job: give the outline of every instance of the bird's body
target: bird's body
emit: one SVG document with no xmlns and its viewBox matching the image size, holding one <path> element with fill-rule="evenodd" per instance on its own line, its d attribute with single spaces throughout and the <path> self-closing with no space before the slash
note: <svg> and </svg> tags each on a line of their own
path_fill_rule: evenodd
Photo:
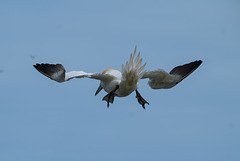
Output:
<svg viewBox="0 0 240 161">
<path fill-rule="evenodd" d="M 140 59 L 140 52 L 136 57 L 136 47 L 133 54 L 131 54 L 129 61 L 127 61 L 125 65 L 122 65 L 122 72 L 114 69 L 107 69 L 102 72 L 104 73 L 87 73 L 83 71 L 73 71 L 66 73 L 65 68 L 60 64 L 39 64 L 33 65 L 37 70 L 46 76 L 60 83 L 71 80 L 73 78 L 81 78 L 86 77 L 88 78 L 100 80 L 100 84 L 95 94 L 96 96 L 103 88 L 108 94 L 102 99 L 107 101 L 109 107 L 109 103 L 113 103 L 115 96 L 120 97 L 124 97 L 130 95 L 134 91 L 136 91 L 136 97 L 139 103 L 145 108 L 144 104 L 150 104 L 146 100 L 142 98 L 142 97 L 138 91 L 138 83 L 140 79 L 149 78 L 148 85 L 153 89 L 162 89 L 171 88 L 177 84 L 194 71 L 202 62 L 201 60 L 193 62 L 180 66 L 176 67 L 169 73 L 161 69 L 150 71 L 146 71 L 144 70 L 146 63 L 142 65 L 142 59 Z"/>
<path fill-rule="evenodd" d="M 108 80 L 104 81 L 102 81 L 100 82 L 100 86 L 108 93 L 109 93 L 115 89 L 117 85 L 119 85 L 121 82 L 122 73 L 120 71 L 113 69 L 107 69 L 101 74 L 108 74 L 114 77 L 113 78 L 113 79 Z M 116 95 L 117 93 L 120 89 L 120 88 L 116 91 Z M 117 96 L 122 97 L 119 94 L 119 92 Z"/>
<path fill-rule="evenodd" d="M 117 91 L 116 89 L 116 96 L 120 97 L 124 97 L 130 95 L 133 91 L 137 89 L 138 85 L 138 82 L 129 81 L 127 82 L 122 79 L 122 73 L 120 71 L 113 69 L 109 69 L 107 73 L 105 73 L 113 76 L 117 78 L 114 79 L 109 81 L 101 81 L 101 85 L 106 92 L 109 93 L 115 89 L 118 84 L 119 87 Z"/>
</svg>

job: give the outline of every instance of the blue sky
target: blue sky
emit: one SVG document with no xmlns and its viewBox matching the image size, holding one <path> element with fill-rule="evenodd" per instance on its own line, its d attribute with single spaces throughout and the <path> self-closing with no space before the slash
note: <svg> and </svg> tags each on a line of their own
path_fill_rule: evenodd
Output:
<svg viewBox="0 0 240 161">
<path fill-rule="evenodd" d="M 105 1 L 79 1 L 75 0 L 65 1 L 31 1 L 26 0 L 20 1 L 0 1 L 0 81 L 0 160 L 9 161 L 43 161 L 112 160 L 118 161 L 126 160 L 203 161 L 238 161 L 240 157 L 240 115 L 239 102 L 240 88 L 239 84 L 240 26 L 240 4 L 239 0 L 165 1 Z M 107 68 L 113 68 L 121 70 L 121 65 L 127 61 L 136 44 L 144 62 L 147 62 L 146 70 L 161 68 L 169 71 L 176 66 L 200 59 L 204 62 L 198 69 L 182 82 L 172 89 L 164 90 L 153 90 L 147 86 L 147 80 L 142 80 L 139 85 L 139 90 L 142 95 L 150 104 L 144 111 L 138 103 L 134 93 L 124 98 L 116 98 L 115 103 L 108 108 L 101 98 L 107 93 L 101 92 L 96 98 L 94 94 L 99 84 L 97 80 L 81 79 L 75 79 L 65 83 L 59 84 L 43 76 L 31 66 L 36 63 L 62 63 L 67 71 L 76 70 L 82 70 L 88 72 L 101 72 Z"/>
</svg>

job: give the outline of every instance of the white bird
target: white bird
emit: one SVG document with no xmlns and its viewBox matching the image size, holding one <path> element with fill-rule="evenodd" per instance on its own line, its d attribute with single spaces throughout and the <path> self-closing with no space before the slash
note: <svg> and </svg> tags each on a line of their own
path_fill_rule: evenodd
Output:
<svg viewBox="0 0 240 161">
<path fill-rule="evenodd" d="M 161 69 L 158 69 L 150 71 L 145 71 L 146 62 L 142 66 L 142 59 L 140 59 L 140 51 L 136 57 L 136 46 L 134 52 L 135 53 L 131 53 L 129 61 L 127 61 L 125 65 L 122 65 L 122 72 L 114 69 L 107 69 L 102 73 L 87 73 L 83 71 L 71 71 L 67 73 L 65 69 L 62 64 L 39 64 L 33 65 L 39 72 L 53 80 L 54 80 L 60 83 L 68 81 L 74 78 L 81 78 L 86 77 L 88 78 L 100 80 L 100 84 L 95 94 L 95 97 L 103 88 L 108 94 L 101 100 L 105 100 L 107 103 L 107 107 L 109 107 L 109 103 L 113 103 L 115 96 L 120 97 L 124 97 L 130 95 L 134 90 L 136 93 L 136 97 L 139 103 L 145 110 L 145 104 L 149 104 L 140 94 L 137 89 L 138 89 L 138 84 L 139 80 L 147 78 L 149 79 L 148 84 L 153 89 L 167 89 L 173 87 L 180 82 L 195 70 L 199 67 L 202 62 L 203 61 L 199 60 L 173 68 L 169 73 Z"/>
</svg>

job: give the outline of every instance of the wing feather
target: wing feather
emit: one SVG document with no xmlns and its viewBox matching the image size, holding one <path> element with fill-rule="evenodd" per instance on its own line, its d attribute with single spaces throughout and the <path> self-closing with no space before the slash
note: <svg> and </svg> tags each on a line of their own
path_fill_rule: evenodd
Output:
<svg viewBox="0 0 240 161">
<path fill-rule="evenodd" d="M 202 62 L 203 61 L 199 60 L 190 63 L 175 67 L 168 73 L 165 71 L 161 69 L 154 70 L 152 71 L 148 71 L 143 75 L 142 79 L 147 78 L 149 78 L 148 85 L 153 89 L 166 89 L 171 88 L 173 87 L 184 79 L 200 66 L 200 65 Z"/>
<path fill-rule="evenodd" d="M 202 61 L 201 60 L 197 60 L 199 61 L 196 61 L 186 64 L 178 66 L 172 69 L 169 73 L 173 75 L 180 75 L 182 77 L 181 81 L 189 75 L 201 65 Z"/>
<path fill-rule="evenodd" d="M 74 78 L 83 78 L 85 77 L 93 79 L 102 80 L 108 80 L 115 79 L 115 77 L 111 75 L 107 74 L 95 73 L 87 73 L 83 71 L 73 71 L 66 73 L 66 71 L 62 64 L 47 64 L 41 63 L 43 64 L 39 64 L 33 65 L 39 72 L 51 79 L 56 81 L 60 83 L 63 82 L 68 81 Z"/>
</svg>

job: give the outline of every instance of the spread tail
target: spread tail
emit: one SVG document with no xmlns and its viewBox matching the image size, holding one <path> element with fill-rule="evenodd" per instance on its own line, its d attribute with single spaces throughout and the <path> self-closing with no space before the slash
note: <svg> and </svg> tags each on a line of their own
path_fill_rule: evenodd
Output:
<svg viewBox="0 0 240 161">
<path fill-rule="evenodd" d="M 127 61 L 125 65 L 122 65 L 122 81 L 126 81 L 126 83 L 131 84 L 137 84 L 138 80 L 141 79 L 144 74 L 145 73 L 144 68 L 146 64 L 145 62 L 142 66 L 142 57 L 140 60 L 140 51 L 136 57 L 136 51 L 137 47 L 136 46 L 133 54 L 131 53 L 129 61 Z"/>
</svg>

